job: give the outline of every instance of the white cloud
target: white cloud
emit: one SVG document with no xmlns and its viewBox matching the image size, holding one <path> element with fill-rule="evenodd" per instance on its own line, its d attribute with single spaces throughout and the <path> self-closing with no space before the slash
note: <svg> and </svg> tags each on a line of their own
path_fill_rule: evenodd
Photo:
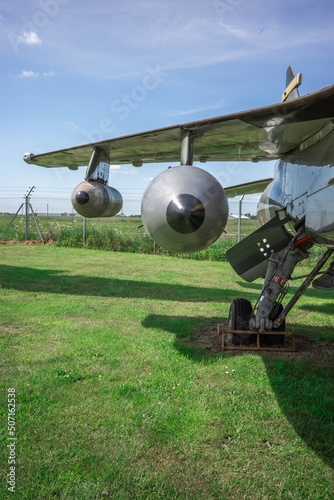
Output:
<svg viewBox="0 0 334 500">
<path fill-rule="evenodd" d="M 136 170 L 126 170 L 122 171 L 122 170 L 119 172 L 125 175 L 138 175 L 139 172 Z"/>
<path fill-rule="evenodd" d="M 23 32 L 23 35 L 20 35 L 18 38 L 18 43 L 22 43 L 26 45 L 40 45 L 43 43 L 42 42 L 36 33 L 32 31 L 28 31 L 30 32 Z"/>
<path fill-rule="evenodd" d="M 188 110 L 182 111 L 174 110 L 167 113 L 171 116 L 176 116 L 174 117 L 180 116 L 184 116 L 193 114 L 197 114 L 201 112 L 206 111 L 214 110 L 223 108 L 224 103 L 222 102 L 224 101 L 219 101 L 221 102 L 210 105 L 202 107 L 195 108 Z"/>
<path fill-rule="evenodd" d="M 26 78 L 39 77 L 39 73 L 36 73 L 32 71 L 29 71 L 23 70 L 19 76 L 19 78 Z"/>
<path fill-rule="evenodd" d="M 21 75 L 20 73 L 19 78 L 37 78 L 41 76 L 46 77 L 51 77 L 55 75 L 55 73 L 54 71 L 44 72 L 40 74 L 40 73 L 29 70 L 30 71 L 24 70 L 22 70 Z"/>
<path fill-rule="evenodd" d="M 110 172 L 114 174 L 117 173 L 124 175 L 136 175 L 139 173 L 137 170 L 131 169 L 133 170 L 128 170 L 124 167 L 122 167 L 119 165 L 110 165 Z"/>
</svg>

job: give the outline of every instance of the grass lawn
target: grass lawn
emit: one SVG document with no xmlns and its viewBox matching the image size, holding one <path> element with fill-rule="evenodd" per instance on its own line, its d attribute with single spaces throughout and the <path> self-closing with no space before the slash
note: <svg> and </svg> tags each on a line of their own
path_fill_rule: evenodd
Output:
<svg viewBox="0 0 334 500">
<path fill-rule="evenodd" d="M 193 261 L 161 256 L 109 252 L 48 246 L 0 246 L 1 257 L 0 274 L 1 403 L 1 499 L 226 499 L 332 499 L 334 495 L 334 438 L 333 419 L 334 397 L 333 345 L 334 335 L 334 306 L 332 294 L 309 289 L 288 316 L 287 327 L 295 332 L 299 353 L 221 354 L 213 328 L 219 322 L 226 322 L 231 300 L 241 296 L 255 302 L 261 290 L 261 281 L 248 284 L 242 281 L 225 262 Z M 8 395 L 15 391 L 15 494 L 8 491 L 9 464 Z M 291 292 L 301 284 L 297 281 L 292 283 Z"/>
<path fill-rule="evenodd" d="M 114 230 L 119 234 L 143 236 L 146 232 L 140 216 L 131 216 L 129 217 L 117 216 L 110 218 L 102 218 L 86 219 L 86 228 L 88 233 L 92 228 L 100 230 Z M 63 230 L 69 229 L 76 232 L 82 236 L 83 228 L 83 218 L 80 216 L 37 216 L 38 223 L 41 231 L 44 238 L 55 237 L 56 239 L 61 238 Z M 18 215 L 3 237 L 3 241 L 13 240 L 20 241 L 25 241 L 25 216 Z M 242 232 L 243 236 L 249 234 L 260 227 L 256 220 L 242 220 Z M 238 220 L 233 219 L 229 219 L 226 226 L 225 231 L 228 235 L 232 235 L 236 237 L 238 233 Z M 13 218 L 13 214 L 8 214 L 0 213 L 0 236 L 1 236 Z M 28 233 L 29 239 L 39 239 L 38 230 L 31 215 L 29 216 Z"/>
</svg>

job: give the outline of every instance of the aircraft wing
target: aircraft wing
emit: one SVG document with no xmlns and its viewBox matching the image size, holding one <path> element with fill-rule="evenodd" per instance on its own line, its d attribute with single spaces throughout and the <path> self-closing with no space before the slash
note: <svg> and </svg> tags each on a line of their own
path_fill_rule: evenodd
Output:
<svg viewBox="0 0 334 500">
<path fill-rule="evenodd" d="M 262 193 L 265 189 L 273 180 L 271 177 L 266 179 L 249 182 L 233 186 L 224 188 L 225 193 L 229 197 L 239 196 L 243 195 L 250 194 Z"/>
<path fill-rule="evenodd" d="M 308 148 L 308 142 L 316 141 L 317 134 L 323 130 L 328 134 L 334 127 L 334 84 L 314 93 L 289 101 L 265 107 L 178 125 L 148 131 L 38 155 L 26 154 L 24 158 L 26 162 L 46 167 L 58 167 L 65 166 L 75 170 L 78 166 L 88 166 L 93 150 L 97 147 L 103 150 L 109 158 L 110 164 L 131 164 L 138 167 L 145 163 L 179 162 L 181 154 L 181 142 L 185 132 L 189 132 L 193 148 L 193 160 L 198 162 L 215 161 L 266 161 L 280 158 L 289 153 L 298 160 L 298 154 L 292 154 L 304 144 Z M 329 157 L 334 158 L 333 153 Z"/>
</svg>

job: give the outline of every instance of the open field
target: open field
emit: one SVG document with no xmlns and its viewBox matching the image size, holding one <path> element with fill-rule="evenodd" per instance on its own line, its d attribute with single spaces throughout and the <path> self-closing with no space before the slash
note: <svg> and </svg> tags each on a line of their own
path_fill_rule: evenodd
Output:
<svg viewBox="0 0 334 500">
<path fill-rule="evenodd" d="M 123 234 L 141 234 L 146 232 L 142 226 L 141 216 L 118 216 L 110 218 L 103 218 L 87 219 L 87 228 L 93 227 L 97 227 L 101 229 L 114 229 Z M 82 232 L 83 224 L 83 218 L 80 216 L 37 216 L 38 223 L 41 229 L 43 237 L 47 238 L 54 235 L 57 236 L 61 228 L 67 227 Z M 4 237 L 4 241 L 14 239 L 24 242 L 25 234 L 25 216 L 18 215 Z M 259 225 L 256 219 L 242 219 L 242 232 L 245 236 L 257 229 Z M 229 219 L 225 230 L 227 234 L 236 236 L 238 232 L 238 220 L 234 219 Z M 8 214 L 0 213 L 0 236 L 13 218 L 13 214 Z M 35 239 L 40 238 L 32 216 L 30 214 L 29 219 L 29 239 Z"/>
<path fill-rule="evenodd" d="M 146 233 L 145 229 L 142 225 L 141 216 L 131 216 L 127 217 L 119 216 L 109 218 L 104 218 L 86 219 L 86 225 L 88 232 L 90 228 L 96 228 L 102 230 L 114 230 L 119 233 L 127 235 L 142 235 Z M 37 218 L 43 237 L 47 238 L 52 237 L 58 238 L 61 234 L 61 229 L 70 229 L 77 232 L 82 236 L 83 228 L 83 218 L 80 216 L 38 216 Z M 4 242 L 12 239 L 20 241 L 24 241 L 25 237 L 25 216 L 19 215 L 15 219 L 3 238 Z M 243 235 L 249 234 L 259 227 L 257 220 L 251 219 L 249 220 L 242 220 L 242 231 Z M 229 235 L 237 236 L 238 232 L 238 220 L 229 218 L 225 231 Z M 13 218 L 12 214 L 0 214 L 0 236 Z M 39 235 L 32 216 L 29 216 L 29 239 L 38 239 Z"/>
<path fill-rule="evenodd" d="M 214 328 L 217 322 L 226 322 L 231 300 L 241 296 L 255 302 L 261 289 L 261 281 L 248 284 L 239 279 L 225 262 L 193 261 L 160 256 L 45 246 L 4 245 L 0 247 L 1 427 L 1 498 L 20 499 L 276 499 L 333 499 L 334 430 L 333 426 L 334 386 L 333 344 L 334 340 L 334 306 L 332 294 L 309 289 L 288 316 L 287 327 L 295 332 L 299 353 L 221 354 Z M 6 483 L 9 472 L 8 395 L 15 391 L 15 494 L 9 494 Z M 291 284 L 291 292 L 301 284 L 297 281 Z"/>
<path fill-rule="evenodd" d="M 177 254 L 169 252 L 155 244 L 146 231 L 139 216 L 87 219 L 86 224 L 85 243 L 83 239 L 83 218 L 78 216 L 48 217 L 40 216 L 38 221 L 43 237 L 47 243 L 51 241 L 60 247 L 85 248 L 113 251 L 166 255 L 187 259 L 200 260 L 226 261 L 226 251 L 237 243 L 238 221 L 234 219 L 229 219 L 224 232 L 213 245 L 201 251 L 190 254 Z M 25 241 L 25 216 L 18 216 L 5 234 L 0 244 Z M 255 231 L 259 226 L 256 220 L 242 220 L 242 238 Z M 32 218 L 30 218 L 28 240 L 36 242 L 39 238 L 38 231 Z M 0 214 L 0 237 L 14 216 L 8 214 Z M 315 264 L 324 251 L 319 246 L 311 249 L 309 262 Z"/>
<path fill-rule="evenodd" d="M 53 241 L 56 245 L 67 247 L 99 249 L 111 251 L 115 251 L 179 256 L 183 258 L 199 260 L 226 260 L 225 255 L 227 249 L 232 247 L 237 241 L 238 223 L 235 219 L 229 221 L 225 232 L 215 243 L 205 250 L 191 254 L 172 254 L 155 244 L 143 225 L 140 216 L 86 219 L 85 240 L 83 236 L 83 218 L 78 216 L 46 217 L 38 217 L 38 223 L 45 242 Z M 18 216 L 5 233 L 0 243 L 13 242 L 24 242 L 26 237 L 24 216 Z M 28 233 L 28 240 L 33 241 L 40 239 L 36 225 L 31 217 Z M 14 216 L 8 214 L 0 214 L 0 237 Z M 258 224 L 256 220 L 248 220 L 247 230 L 250 232 L 257 228 Z"/>
</svg>

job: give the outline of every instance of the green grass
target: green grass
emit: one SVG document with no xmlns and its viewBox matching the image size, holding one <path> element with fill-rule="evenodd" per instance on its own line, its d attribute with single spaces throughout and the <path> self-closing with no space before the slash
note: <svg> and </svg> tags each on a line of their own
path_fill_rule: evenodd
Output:
<svg viewBox="0 0 334 500">
<path fill-rule="evenodd" d="M 241 296 L 255 302 L 261 290 L 261 281 L 247 284 L 238 279 L 227 263 L 173 259 L 162 256 L 106 252 L 50 246 L 2 246 L 0 272 L 1 406 L 1 498 L 40 499 L 304 499 L 333 499 L 334 484 L 332 472 L 334 453 L 333 411 L 334 395 L 333 369 L 334 309 L 331 294 L 308 289 L 288 318 L 288 328 L 295 332 L 301 351 L 294 354 L 220 354 L 212 330 L 218 322 L 226 322 L 231 299 Z M 5 490 L 8 471 L 7 391 L 12 386 L 16 392 L 16 493 L 11 495 Z M 291 292 L 301 284 L 294 281 Z"/>
<path fill-rule="evenodd" d="M 86 219 L 87 229 L 93 228 L 102 230 L 116 230 L 116 232 L 123 234 L 145 234 L 145 228 L 142 227 L 141 216 L 117 216 L 109 218 Z M 53 237 L 58 238 L 62 229 L 70 229 L 76 231 L 82 237 L 83 229 L 83 218 L 79 216 L 36 216 L 44 238 Z M 15 219 L 3 238 L 5 242 L 12 239 L 19 241 L 24 241 L 25 237 L 25 217 L 19 214 Z M 242 232 L 245 236 L 259 227 L 256 220 L 242 220 Z M 227 234 L 236 236 L 238 232 L 238 221 L 233 219 L 229 219 L 225 230 Z M 0 213 L 0 236 L 14 216 L 10 214 Z M 32 239 L 39 239 L 39 233 L 31 215 L 29 218 L 29 237 Z"/>
<path fill-rule="evenodd" d="M 183 259 L 221 261 L 226 261 L 226 251 L 234 246 L 237 242 L 238 220 L 229 220 L 222 236 L 212 245 L 201 251 L 189 254 L 182 254 L 169 252 L 155 244 L 146 231 L 139 216 L 124 217 L 120 216 L 111 218 L 87 219 L 86 224 L 86 236 L 84 242 L 83 235 L 83 218 L 75 216 L 51 217 L 38 217 L 38 221 L 43 237 L 47 241 L 52 240 L 57 246 L 77 248 L 86 248 L 100 250 L 123 252 L 166 255 Z M 5 234 L 2 241 L 7 242 L 12 241 L 25 242 L 25 220 L 24 216 L 18 216 Z M 257 220 L 242 220 L 242 238 L 253 232 L 258 228 Z M 28 240 L 35 241 L 39 239 L 38 231 L 31 217 L 28 233 Z M 319 246 L 311 249 L 309 262 L 315 264 L 324 252 Z M 10 214 L 0 214 L 0 236 L 3 232 L 13 217 Z M 303 261 L 303 265 L 307 265 L 307 261 Z"/>
<path fill-rule="evenodd" d="M 54 241 L 56 245 L 64 247 L 97 249 L 102 250 L 137 253 L 168 255 L 183 258 L 198 260 L 214 260 L 219 261 L 226 260 L 226 250 L 232 247 L 237 241 L 237 221 L 233 220 L 229 221 L 226 230 L 229 234 L 223 236 L 209 248 L 192 254 L 177 254 L 168 252 L 154 243 L 144 228 L 140 217 L 120 217 L 86 220 L 86 231 L 85 242 L 83 236 L 83 217 L 38 217 L 38 222 L 44 239 Z M 24 216 L 18 216 L 3 236 L 3 241 L 25 241 L 25 220 Z M 28 240 L 38 240 L 39 236 L 37 228 L 32 220 L 29 221 Z M 3 232 L 12 218 L 9 214 L 0 214 L 0 236 Z M 257 227 L 257 221 L 249 221 L 253 229 Z"/>
</svg>

